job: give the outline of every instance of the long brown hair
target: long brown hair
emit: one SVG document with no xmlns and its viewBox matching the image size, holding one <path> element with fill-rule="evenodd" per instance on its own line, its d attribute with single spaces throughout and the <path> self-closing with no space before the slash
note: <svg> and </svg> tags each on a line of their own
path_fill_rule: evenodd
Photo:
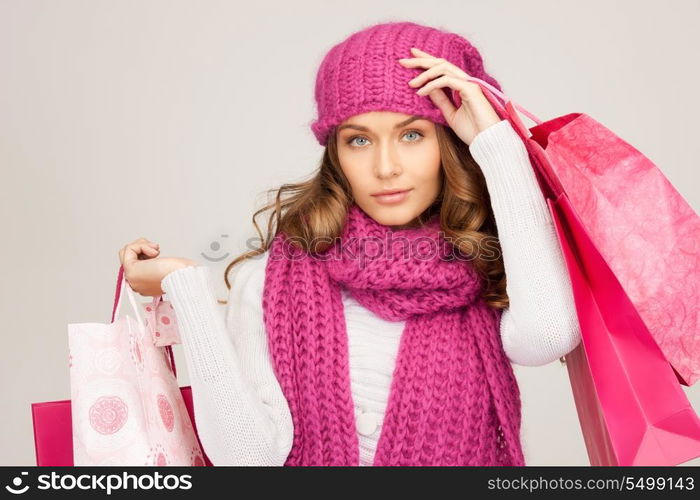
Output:
<svg viewBox="0 0 700 500">
<path fill-rule="evenodd" d="M 443 183 L 441 191 L 433 204 L 417 218 L 419 223 L 439 211 L 440 230 L 454 245 L 461 255 L 469 256 L 469 261 L 484 279 L 482 296 L 487 303 L 496 309 L 505 309 L 509 303 L 506 291 L 506 276 L 493 212 L 483 173 L 471 155 L 468 147 L 450 128 L 436 123 L 435 127 L 440 151 Z M 251 219 L 262 242 L 258 248 L 241 254 L 229 263 L 224 272 L 224 280 L 229 291 L 231 287 L 228 277 L 230 269 L 239 262 L 263 253 L 268 250 L 276 234 L 282 230 L 297 244 L 307 251 L 320 252 L 341 234 L 348 208 L 353 201 L 350 185 L 342 171 L 338 158 L 336 132 L 331 131 L 319 166 L 310 179 L 300 183 L 284 184 L 280 188 L 267 190 L 268 195 L 275 192 L 275 199 L 255 212 Z M 256 221 L 258 215 L 271 209 L 266 234 L 262 233 Z M 309 242 L 316 242 L 314 248 L 309 248 Z M 487 247 L 492 253 L 481 253 Z M 227 300 L 218 300 L 225 305 Z"/>
</svg>

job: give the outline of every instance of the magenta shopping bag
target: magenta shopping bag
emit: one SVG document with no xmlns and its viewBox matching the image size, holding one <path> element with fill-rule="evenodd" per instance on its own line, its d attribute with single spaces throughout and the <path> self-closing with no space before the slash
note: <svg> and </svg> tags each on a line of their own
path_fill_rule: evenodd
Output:
<svg viewBox="0 0 700 500">
<path fill-rule="evenodd" d="M 566 355 L 566 362 L 579 417 L 591 465 L 660 466 L 678 465 L 700 456 L 700 420 L 681 387 L 674 372 L 631 301 L 594 245 L 571 205 L 566 194 L 561 193 L 556 201 L 548 200 L 571 279 L 583 341 L 573 352 Z"/>
<path fill-rule="evenodd" d="M 700 328 L 698 310 L 700 303 L 700 218 L 655 165 L 637 150 L 589 116 L 577 112 L 532 128 L 533 139 L 545 154 L 569 200 L 598 250 L 618 279 L 683 385 L 691 386 L 700 378 Z"/>
<path fill-rule="evenodd" d="M 539 178 L 547 173 L 538 171 L 538 178 L 545 194 L 553 186 L 566 193 L 571 204 L 595 245 L 619 281 L 684 386 L 692 386 L 700 376 L 700 218 L 650 159 L 596 120 L 584 113 L 570 113 L 544 122 L 513 102 L 488 83 L 475 78 L 469 78 L 480 85 L 500 116 L 509 120 L 524 141 L 532 159 L 549 166 L 551 179 Z M 516 109 L 538 124 L 528 130 L 522 123 Z M 453 91 L 453 99 L 459 104 L 459 94 Z"/>
<path fill-rule="evenodd" d="M 698 244 L 700 220 L 655 166 L 631 146 L 587 115 L 576 113 L 542 122 L 485 82 L 474 78 L 501 117 L 509 120 L 523 140 L 552 215 L 571 281 L 583 342 L 566 357 L 575 402 L 591 465 L 676 465 L 700 456 L 700 421 L 678 382 L 691 384 L 697 380 L 699 364 L 697 321 Z M 677 254 L 684 273 L 681 277 L 664 260 Z M 538 124 L 527 131 L 516 111 L 516 108 Z M 636 196 L 655 196 L 651 212 Z M 640 227 L 643 219 L 648 226 L 666 225 L 661 233 Z M 680 298 L 673 289 L 685 283 L 690 289 Z M 620 242 L 636 242 L 636 246 Z"/>
</svg>

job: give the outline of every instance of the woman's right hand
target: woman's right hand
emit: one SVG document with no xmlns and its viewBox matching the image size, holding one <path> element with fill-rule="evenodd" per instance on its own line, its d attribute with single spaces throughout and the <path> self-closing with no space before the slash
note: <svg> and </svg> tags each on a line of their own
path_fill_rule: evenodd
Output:
<svg viewBox="0 0 700 500">
<path fill-rule="evenodd" d="M 119 250 L 119 258 L 124 271 L 125 278 L 133 290 L 143 296 L 155 296 L 164 294 L 160 282 L 171 272 L 186 266 L 197 266 L 196 262 L 186 258 L 170 257 L 157 257 L 160 253 L 158 243 L 152 242 L 143 237 L 127 244 Z"/>
</svg>

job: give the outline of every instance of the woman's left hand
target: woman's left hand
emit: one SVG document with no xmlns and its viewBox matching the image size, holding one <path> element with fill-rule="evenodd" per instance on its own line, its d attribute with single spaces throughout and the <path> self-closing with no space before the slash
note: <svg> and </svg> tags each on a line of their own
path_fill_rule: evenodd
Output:
<svg viewBox="0 0 700 500">
<path fill-rule="evenodd" d="M 415 57 L 399 59 L 399 63 L 408 68 L 419 67 L 427 69 L 407 83 L 413 87 L 422 87 L 416 92 L 420 95 L 428 95 L 436 106 L 441 110 L 447 122 L 456 135 L 469 146 L 477 134 L 492 125 L 502 120 L 484 95 L 479 84 L 465 79 L 470 76 L 457 66 L 442 58 L 437 58 L 416 48 L 410 48 Z M 457 109 L 442 89 L 444 86 L 459 92 L 461 100 L 461 106 Z"/>
</svg>

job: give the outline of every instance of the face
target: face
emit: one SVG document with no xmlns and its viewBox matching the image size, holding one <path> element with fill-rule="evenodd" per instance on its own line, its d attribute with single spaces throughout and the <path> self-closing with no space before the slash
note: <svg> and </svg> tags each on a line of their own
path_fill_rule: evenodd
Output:
<svg viewBox="0 0 700 500">
<path fill-rule="evenodd" d="M 355 201 L 368 215 L 381 224 L 397 229 L 414 225 L 415 219 L 433 203 L 439 194 L 442 182 L 441 160 L 435 126 L 432 121 L 410 115 L 387 111 L 374 111 L 350 117 L 339 125 L 336 132 L 338 154 L 341 168 L 350 184 Z M 380 195 L 386 191 L 402 191 L 393 195 Z"/>
</svg>

